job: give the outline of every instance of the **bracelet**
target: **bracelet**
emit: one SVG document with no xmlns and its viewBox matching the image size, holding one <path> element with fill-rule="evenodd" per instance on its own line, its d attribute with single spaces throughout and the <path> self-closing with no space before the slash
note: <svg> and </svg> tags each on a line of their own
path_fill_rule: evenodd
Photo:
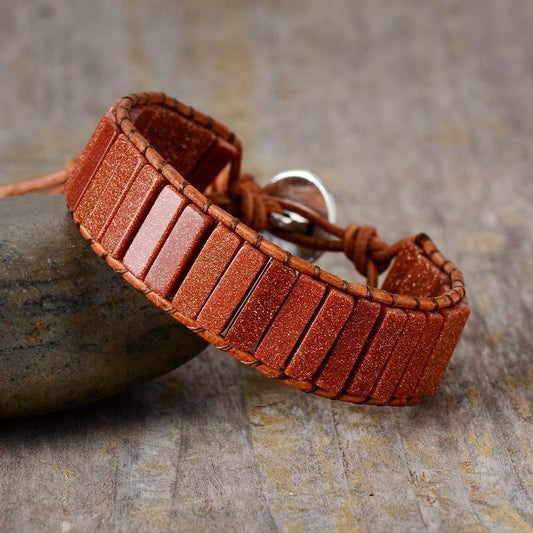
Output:
<svg viewBox="0 0 533 533">
<path fill-rule="evenodd" d="M 379 238 L 374 227 L 352 225 L 342 229 L 316 209 L 279 192 L 274 183 L 262 189 L 251 175 L 240 172 L 242 146 L 235 134 L 210 117 L 161 93 L 138 93 L 123 97 L 104 115 L 85 149 L 70 166 L 65 187 L 66 201 L 81 232 L 96 253 L 156 305 L 209 342 L 257 370 L 305 392 L 356 403 L 399 405 L 413 404 L 436 392 L 469 315 L 461 270 L 443 256 L 426 234 L 413 235 L 390 246 Z M 367 285 L 345 281 L 264 237 L 265 231 L 296 249 L 342 251 L 367 279 Z M 304 221 L 305 232 L 279 222 L 291 214 Z M 390 266 L 384 283 L 377 289 L 377 278 Z"/>
</svg>

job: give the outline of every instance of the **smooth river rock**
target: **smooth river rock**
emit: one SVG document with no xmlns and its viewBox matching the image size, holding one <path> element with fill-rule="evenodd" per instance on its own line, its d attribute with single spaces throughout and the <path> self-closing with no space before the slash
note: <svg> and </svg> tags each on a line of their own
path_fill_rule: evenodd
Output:
<svg viewBox="0 0 533 533">
<path fill-rule="evenodd" d="M 94 254 L 73 223 L 62 196 L 32 195 L 0 199 L 0 418 L 14 418 L 64 409 L 103 398 L 160 375 L 185 363 L 205 348 L 206 343 L 156 307 L 128 284 L 103 261 Z"/>
</svg>

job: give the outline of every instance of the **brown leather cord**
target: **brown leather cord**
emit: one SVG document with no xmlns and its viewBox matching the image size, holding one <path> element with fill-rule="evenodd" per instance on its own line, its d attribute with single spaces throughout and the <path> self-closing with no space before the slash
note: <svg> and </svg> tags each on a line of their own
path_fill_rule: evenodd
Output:
<svg viewBox="0 0 533 533">
<path fill-rule="evenodd" d="M 37 192 L 46 193 L 50 193 L 53 191 L 63 192 L 63 188 L 67 175 L 65 169 L 36 178 L 12 184 L 4 185 L 0 186 L 0 197 L 7 197 L 28 194 Z"/>
<path fill-rule="evenodd" d="M 5 197 L 21 195 L 33 193 L 56 194 L 62 194 L 64 191 L 64 185 L 77 159 L 76 157 L 70 159 L 61 170 L 28 180 L 22 181 L 17 183 L 4 185 L 0 186 L 0 198 Z"/>
<path fill-rule="evenodd" d="M 44 194 L 64 194 L 64 188 L 65 184 L 63 183 L 62 183 L 61 184 L 55 187 L 49 189 L 44 192 Z"/>
</svg>

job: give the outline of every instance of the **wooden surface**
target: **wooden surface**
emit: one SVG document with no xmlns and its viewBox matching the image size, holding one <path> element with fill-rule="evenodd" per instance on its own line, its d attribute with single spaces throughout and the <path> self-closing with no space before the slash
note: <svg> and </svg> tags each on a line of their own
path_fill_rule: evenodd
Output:
<svg viewBox="0 0 533 533">
<path fill-rule="evenodd" d="M 438 395 L 413 408 L 358 407 L 305 395 L 266 378 L 212 348 L 177 371 L 126 394 L 74 412 L 2 425 L 0 436 L 0 530 L 9 531 L 533 531 L 533 235 L 533 5 L 530 0 L 404 0 L 253 2 L 240 1 L 2 2 L 0 10 L 0 56 L 2 76 L 1 139 L 2 183 L 53 171 L 85 143 L 100 114 L 119 96 L 133 90 L 160 89 L 217 117 L 239 133 L 245 145 L 245 167 L 264 179 L 285 168 L 304 167 L 321 176 L 339 201 L 340 222 L 373 223 L 388 242 L 422 229 L 432 236 L 447 255 L 463 268 L 474 312 Z M 320 263 L 345 277 L 352 276 L 348 262 L 331 254 Z"/>
</svg>

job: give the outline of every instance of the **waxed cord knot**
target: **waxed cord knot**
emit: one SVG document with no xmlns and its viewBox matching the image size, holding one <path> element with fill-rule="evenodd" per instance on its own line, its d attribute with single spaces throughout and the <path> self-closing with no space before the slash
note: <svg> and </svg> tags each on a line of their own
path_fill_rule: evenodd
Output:
<svg viewBox="0 0 533 533">
<path fill-rule="evenodd" d="M 379 238 L 375 227 L 366 225 L 360 226 L 355 224 L 351 224 L 344 229 L 343 238 L 343 251 L 347 258 L 352 261 L 357 271 L 362 275 L 366 277 L 369 285 L 376 286 L 378 275 L 387 269 L 394 254 L 390 253 L 391 247 Z"/>
</svg>

